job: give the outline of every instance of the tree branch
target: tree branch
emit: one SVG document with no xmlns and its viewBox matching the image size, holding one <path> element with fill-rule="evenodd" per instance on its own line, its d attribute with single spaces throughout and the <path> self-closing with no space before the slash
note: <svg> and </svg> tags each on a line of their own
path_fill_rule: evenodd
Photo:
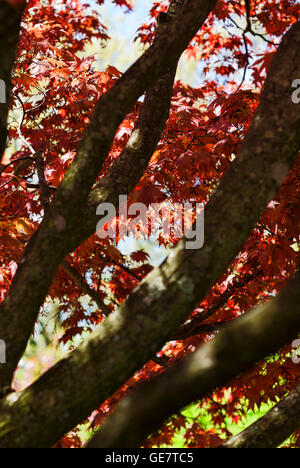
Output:
<svg viewBox="0 0 300 468">
<path fill-rule="evenodd" d="M 288 32 L 272 64 L 256 117 L 236 160 L 227 173 L 218 191 L 208 205 L 206 212 L 206 244 L 202 250 L 186 250 L 184 241 L 180 242 L 163 264 L 151 272 L 118 311 L 113 312 L 78 349 L 51 369 L 23 393 L 10 397 L 18 399 L 18 410 L 17 426 L 10 430 L 7 424 L 3 424 L 3 439 L 0 443 L 7 447 L 11 444 L 49 446 L 77 424 L 121 386 L 132 374 L 143 366 L 174 334 L 193 308 L 202 301 L 208 290 L 221 276 L 233 257 L 239 252 L 262 212 L 280 184 L 278 173 L 273 169 L 279 165 L 284 176 L 298 151 L 300 136 L 298 130 L 300 119 L 298 108 L 291 100 L 291 83 L 300 73 L 299 53 L 300 47 L 300 24 L 296 24 Z M 290 330 L 285 333 L 285 328 L 280 325 L 274 336 L 281 331 L 287 342 Z M 41 416 L 45 422 L 43 431 L 36 422 Z M 12 429 L 14 434 L 14 442 L 9 434 Z M 23 428 L 31 426 L 30 434 Z M 7 317 L 8 330 L 11 318 Z M 235 357 L 239 363 L 240 352 Z M 287 309 L 287 317 L 292 313 Z M 269 332 L 266 337 L 274 337 Z"/>
<path fill-rule="evenodd" d="M 219 448 L 276 448 L 280 445 L 294 432 L 300 428 L 300 386 L 298 386 L 287 396 L 275 406 L 265 415 L 245 430 L 230 439 Z"/>
<path fill-rule="evenodd" d="M 79 244 L 94 233 L 97 222 L 95 218 L 95 211 L 98 204 L 109 202 L 117 206 L 120 194 L 125 195 L 129 195 L 139 181 L 147 167 L 148 163 L 158 144 L 169 114 L 173 85 L 180 53 L 178 55 L 168 69 L 159 77 L 151 88 L 146 92 L 144 102 L 141 109 L 140 114 L 130 138 L 122 153 L 110 169 L 108 173 L 97 185 L 91 192 L 89 196 L 89 201 L 85 211 L 88 210 L 88 220 L 79 235 L 77 242 Z M 185 0 L 173 0 L 170 5 L 168 12 L 169 17 L 172 18 L 178 14 Z M 165 30 L 165 24 L 159 24 L 155 41 L 159 41 L 161 35 Z"/>
<path fill-rule="evenodd" d="M 239 281 L 233 286 L 229 288 L 221 295 L 214 302 L 213 306 L 204 310 L 200 313 L 191 318 L 190 320 L 180 326 L 179 330 L 175 333 L 173 339 L 176 340 L 183 340 L 191 336 L 194 336 L 198 334 L 218 329 L 218 324 L 213 324 L 212 328 L 208 325 L 203 325 L 202 323 L 217 312 L 220 308 L 224 306 L 232 296 L 234 294 L 241 288 L 244 287 L 252 281 L 258 273 L 254 275 L 250 274 L 246 276 Z"/>
<path fill-rule="evenodd" d="M 45 212 L 47 212 L 50 206 L 50 197 L 51 199 L 50 191 L 45 178 L 45 167 L 43 155 L 41 151 L 40 150 L 36 152 L 35 157 L 39 182 L 40 193 L 41 199 Z"/>
<path fill-rule="evenodd" d="M 80 274 L 75 267 L 74 267 L 66 260 L 64 260 L 61 265 L 61 267 L 73 280 L 78 287 L 89 296 L 90 296 L 92 300 L 96 303 L 99 308 L 105 315 L 109 315 L 110 311 L 103 302 L 96 290 L 90 287 L 83 277 Z"/>
<path fill-rule="evenodd" d="M 0 307 L 0 329 L 7 346 L 7 365 L 0 367 L 0 387 L 9 386 L 14 370 L 25 349 L 27 341 L 31 333 L 40 308 L 48 291 L 58 266 L 68 253 L 76 248 L 79 225 L 77 216 L 82 216 L 91 188 L 96 180 L 102 163 L 106 157 L 119 124 L 132 107 L 138 98 L 158 77 L 172 66 L 201 26 L 210 11 L 214 6 L 217 0 L 186 0 L 180 15 L 169 22 L 153 45 L 118 81 L 101 99 L 95 111 L 90 124 L 80 145 L 75 160 L 57 191 L 55 199 L 51 205 L 39 229 L 26 248 L 6 300 Z"/>
<path fill-rule="evenodd" d="M 161 375 L 152 379 L 149 383 L 143 384 L 119 405 L 114 414 L 107 419 L 98 433 L 88 446 L 88 448 L 136 447 L 141 444 L 144 438 L 156 430 L 167 418 L 195 400 L 205 397 L 209 392 L 222 385 L 226 385 L 230 380 L 249 367 L 286 344 L 295 337 L 300 329 L 300 290 L 299 285 L 300 273 L 280 295 L 268 303 L 261 305 L 245 316 L 236 320 L 213 340 L 185 359 Z M 251 441 L 260 446 L 266 442 L 266 434 L 272 426 L 273 443 L 279 444 L 287 438 L 299 424 L 300 402 L 298 399 L 294 413 L 293 420 L 280 435 L 280 428 L 287 421 L 293 410 L 287 403 L 283 403 L 279 410 L 273 410 L 265 425 L 261 421 L 261 429 L 256 432 L 256 437 L 250 429 L 248 445 L 246 436 L 237 444 L 241 446 L 251 446 Z M 288 403 L 295 402 L 296 398 L 291 398 Z M 297 390 L 297 399 L 300 394 L 300 389 Z"/>
<path fill-rule="evenodd" d="M 84 292 L 91 297 L 92 300 L 97 304 L 99 308 L 104 314 L 108 315 L 109 311 L 101 299 L 96 291 L 90 287 L 84 279 L 72 265 L 66 259 L 59 265 L 73 280 L 78 287 Z M 38 186 L 40 190 L 40 194 L 45 213 L 47 212 L 49 208 L 51 203 L 50 196 L 50 189 L 46 181 L 45 176 L 45 168 L 43 155 L 41 151 L 37 151 L 35 155 L 35 159 L 36 163 L 39 182 Z"/>
<path fill-rule="evenodd" d="M 119 195 L 129 195 L 135 187 L 146 170 L 148 163 L 156 148 L 165 126 L 166 121 L 169 115 L 174 79 L 181 52 L 178 52 L 177 56 L 166 71 L 159 77 L 150 89 L 146 92 L 145 97 L 140 113 L 133 131 L 126 146 L 121 154 L 110 169 L 108 173 L 95 187 L 89 195 L 88 203 L 84 208 L 83 215 L 87 221 L 77 231 L 77 237 L 74 244 L 80 244 L 89 237 L 94 234 L 98 220 L 96 216 L 96 207 L 101 203 L 111 203 L 117 207 L 119 200 Z M 167 14 L 172 18 L 178 14 L 185 0 L 172 0 Z M 155 41 L 159 41 L 161 35 L 165 30 L 165 25 L 159 24 Z"/>
</svg>

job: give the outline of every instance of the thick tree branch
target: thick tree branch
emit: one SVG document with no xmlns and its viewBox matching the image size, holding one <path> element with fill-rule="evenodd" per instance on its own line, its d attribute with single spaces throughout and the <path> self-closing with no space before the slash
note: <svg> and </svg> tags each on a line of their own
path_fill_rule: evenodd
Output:
<svg viewBox="0 0 300 468">
<path fill-rule="evenodd" d="M 269 200 L 274 194 L 298 151 L 300 136 L 298 130 L 300 119 L 298 107 L 291 101 L 291 83 L 300 73 L 299 53 L 300 47 L 300 24 L 296 24 L 287 34 L 271 67 L 256 117 L 236 160 L 229 170 L 216 194 L 208 205 L 206 212 L 206 243 L 202 250 L 186 250 L 184 242 L 180 242 L 163 264 L 150 273 L 119 310 L 112 313 L 98 328 L 83 345 L 49 371 L 22 394 L 10 396 L 18 399 L 18 427 L 3 423 L 3 447 L 16 443 L 22 446 L 50 445 L 62 435 L 72 428 L 115 391 L 137 370 L 158 351 L 175 332 L 194 307 L 203 300 L 210 286 L 218 280 L 234 256 L 239 252 Z M 45 424 L 43 431 L 36 422 L 41 416 Z M 30 434 L 23 428 L 29 424 L 31 428 Z M 281 173 L 280 181 L 276 169 L 279 165 Z M 34 408 L 28 417 L 28 408 Z M 10 432 L 14 432 L 14 443 L 11 436 Z"/>
<path fill-rule="evenodd" d="M 116 207 L 119 202 L 119 195 L 129 195 L 135 187 L 146 170 L 149 161 L 158 144 L 169 114 L 173 85 L 180 53 L 178 53 L 177 61 L 174 56 L 174 61 L 167 70 L 159 77 L 151 88 L 146 92 L 144 101 L 138 118 L 130 138 L 123 151 L 110 169 L 107 174 L 93 189 L 89 195 L 88 202 L 83 211 L 82 215 L 87 221 L 76 230 L 77 236 L 74 240 L 73 247 L 80 244 L 89 237 L 95 233 L 95 227 L 98 221 L 96 214 L 96 207 L 102 203 L 111 203 Z M 173 0 L 170 5 L 168 14 L 171 18 L 176 15 L 184 3 L 184 0 Z M 156 38 L 156 42 L 160 36 L 160 32 L 164 31 L 164 25 L 159 25 Z"/>
<path fill-rule="evenodd" d="M 293 433 L 300 428 L 300 386 L 298 386 L 265 415 L 245 430 L 230 439 L 219 448 L 276 448 L 280 445 Z"/>
<path fill-rule="evenodd" d="M 84 278 L 79 274 L 75 267 L 70 264 L 68 260 L 64 259 L 60 266 L 73 280 L 78 287 L 84 292 L 91 297 L 91 298 L 98 306 L 100 310 L 104 313 L 108 315 L 109 311 L 101 299 L 96 291 L 88 285 Z M 35 155 L 35 159 L 36 163 L 39 182 L 40 196 L 45 213 L 48 211 L 51 202 L 50 197 L 50 189 L 46 181 L 45 176 L 45 168 L 43 155 L 41 151 L 37 151 Z"/>
<path fill-rule="evenodd" d="M 10 6 L 8 3 L 1 1 L 0 4 L 0 81 L 1 79 L 0 100 L 0 163 L 5 148 L 7 136 L 7 118 L 10 100 L 11 76 L 13 65 L 15 58 L 16 50 L 19 38 L 20 25 L 23 8 Z"/>
<path fill-rule="evenodd" d="M 27 341 L 31 333 L 40 308 L 48 291 L 58 266 L 68 253 L 76 248 L 83 210 L 86 205 L 91 188 L 95 182 L 102 164 L 108 152 L 119 124 L 132 107 L 140 95 L 163 73 L 176 63 L 180 55 L 201 26 L 210 11 L 214 6 L 217 0 L 186 0 L 185 4 L 178 16 L 169 22 L 153 45 L 118 81 L 101 99 L 78 150 L 76 158 L 57 191 L 55 199 L 47 213 L 38 231 L 31 240 L 24 253 L 6 300 L 0 307 L 0 332 L 7 345 L 7 364 L 0 367 L 0 387 L 10 385 L 13 372 L 26 346 Z"/>
<path fill-rule="evenodd" d="M 147 167 L 149 161 L 159 141 L 169 114 L 173 85 L 180 53 L 179 52 L 177 57 L 166 72 L 160 76 L 151 88 L 146 92 L 144 102 L 141 109 L 140 114 L 130 138 L 122 153 L 113 165 L 106 176 L 98 183 L 89 196 L 89 202 L 85 210 L 85 215 L 89 212 L 87 222 L 79 234 L 81 237 L 76 241 L 80 243 L 95 232 L 95 225 L 97 222 L 95 215 L 96 206 L 101 203 L 109 202 L 117 206 L 120 194 L 125 195 L 129 195 L 139 181 Z M 184 0 L 172 0 L 168 13 L 171 18 L 175 16 L 183 5 Z M 160 35 L 166 29 L 164 25 L 159 24 L 155 41 L 159 41 Z"/>
<path fill-rule="evenodd" d="M 286 344 L 295 337 L 300 329 L 300 273 L 280 295 L 268 303 L 258 307 L 242 318 L 235 321 L 222 332 L 213 340 L 160 376 L 141 386 L 120 404 L 113 415 L 109 417 L 93 440 L 89 443 L 89 448 L 112 447 L 137 447 L 144 439 L 155 430 L 170 416 L 175 413 L 194 400 L 202 398 L 215 388 L 226 384 L 234 377 L 249 367 Z M 271 432 L 274 436 L 273 443 L 279 444 L 287 438 L 299 424 L 300 402 L 298 399 L 294 414 L 291 406 L 287 409 L 287 403 L 282 405 L 282 411 L 273 410 L 265 426 L 261 423 L 261 434 L 257 431 L 257 438 L 249 436 L 250 447 L 252 438 L 253 445 L 266 442 L 265 432 L 272 428 Z M 282 433 L 282 439 L 278 430 L 292 415 L 293 421 Z M 298 388 L 297 397 L 299 398 L 300 391 Z M 264 442 L 262 440 L 264 432 Z"/>
<path fill-rule="evenodd" d="M 235 321 L 213 340 L 185 359 L 162 375 L 157 377 L 147 384 L 143 384 L 128 398 L 122 402 L 112 417 L 108 419 L 90 447 L 134 447 L 141 443 L 144 438 L 162 424 L 165 419 L 192 401 L 203 397 L 218 386 L 225 385 L 239 373 L 292 340 L 300 329 L 300 276 L 299 272 L 283 292 L 271 301 L 260 306 L 245 316 Z M 83 387 L 83 380 L 76 391 L 78 380 L 81 380 L 81 374 L 76 372 L 79 366 L 78 350 L 66 361 L 64 367 L 59 364 L 30 387 L 17 395 L 13 394 L 9 395 L 0 402 L 0 419 L 2 423 L 0 433 L 0 447 L 46 447 L 52 444 L 54 435 L 59 432 L 64 421 L 73 417 L 73 426 L 77 417 L 73 412 L 77 408 L 79 395 L 87 391 L 96 403 L 98 392 L 102 389 L 101 394 L 105 393 L 106 380 L 101 381 L 102 367 L 100 362 L 93 370 L 98 373 L 98 387 L 94 386 L 90 393 L 91 378 Z M 81 359 L 85 358 L 83 365 L 89 365 L 93 350 L 85 344 Z M 114 379 L 120 368 L 109 361 L 111 368 L 110 379 Z M 64 398 L 64 406 L 57 408 L 56 402 Z M 69 385 L 73 386 L 72 399 L 68 398 Z M 40 419 L 45 423 L 40 427 Z M 31 431 L 25 431 L 26 427 L 30 427 Z M 118 347 L 117 339 L 114 346 Z"/>
<path fill-rule="evenodd" d="M 80 234 L 82 239 L 90 236 L 95 230 L 95 209 L 98 204 L 109 201 L 117 206 L 120 194 L 124 195 L 129 194 L 134 188 L 142 176 L 153 153 L 158 143 L 168 116 L 174 79 L 177 66 L 177 62 L 168 72 L 158 79 L 153 88 L 146 94 L 145 101 L 138 120 L 130 138 L 125 148 L 108 173 L 97 185 L 92 191 L 89 197 L 89 203 L 87 207 L 90 213 L 88 222 Z"/>
</svg>

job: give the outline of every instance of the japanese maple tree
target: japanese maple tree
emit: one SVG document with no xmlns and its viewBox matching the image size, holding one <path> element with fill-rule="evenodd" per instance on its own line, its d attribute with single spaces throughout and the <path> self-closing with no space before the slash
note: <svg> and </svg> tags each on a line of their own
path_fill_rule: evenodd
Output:
<svg viewBox="0 0 300 468">
<path fill-rule="evenodd" d="M 0 1 L 0 76 L 2 87 L 0 130 L 1 163 L 0 170 L 0 340 L 5 349 L 5 362 L 0 364 L 0 447 L 83 447 L 78 425 L 84 423 L 96 433 L 87 447 L 149 447 L 172 446 L 179 434 L 186 448 L 253 447 L 300 447 L 300 365 L 294 351 L 300 329 L 299 251 L 300 247 L 300 111 L 300 45 L 299 2 L 291 0 L 154 0 L 146 22 L 138 28 L 135 40 L 143 50 L 139 59 L 124 72 L 111 65 L 99 71 L 96 56 L 85 53 L 91 42 L 101 51 L 111 39 L 98 9 L 105 1 L 92 2 L 77 0 Z M 139 248 L 125 256 L 118 248 L 122 230 L 116 240 L 97 236 L 97 205 L 109 203 L 118 208 L 120 195 L 126 195 L 130 204 L 205 204 L 205 241 L 202 249 L 186 250 L 184 239 L 163 233 L 164 218 L 158 218 L 155 244 L 167 248 L 168 256 L 160 266 L 154 268 L 147 253 Z M 40 317 L 49 317 L 52 304 L 58 309 L 59 339 L 69 353 L 57 362 L 46 359 L 37 376 L 20 375 L 20 363 Z M 199 82 L 192 86 L 177 80 L 176 73 L 181 54 L 188 60 L 197 61 Z M 242 430 L 246 416 L 268 405 L 268 413 L 247 429 Z M 136 2 L 129 0 L 114 0 L 129 21 Z M 127 223 L 137 237 L 149 235 L 148 227 L 136 226 L 130 217 Z M 120 227 L 124 222 L 119 211 L 110 223 Z M 44 360 L 39 352 L 34 362 Z M 192 403 L 192 411 L 183 410 Z"/>
</svg>

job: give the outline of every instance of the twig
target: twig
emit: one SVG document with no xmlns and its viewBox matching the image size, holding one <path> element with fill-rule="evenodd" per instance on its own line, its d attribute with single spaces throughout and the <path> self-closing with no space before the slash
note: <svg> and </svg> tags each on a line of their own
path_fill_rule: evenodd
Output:
<svg viewBox="0 0 300 468">
<path fill-rule="evenodd" d="M 50 190 L 47 184 L 45 177 L 45 167 L 44 160 L 42 152 L 38 150 L 35 155 L 35 159 L 36 163 L 38 176 L 41 195 L 41 199 L 45 212 L 49 209 L 50 205 L 50 201 L 51 197 Z"/>
<path fill-rule="evenodd" d="M 246 78 L 246 76 L 250 62 L 249 57 L 249 51 L 247 41 L 247 36 L 246 38 L 247 31 L 244 31 L 243 35 L 243 39 L 245 47 L 246 61 L 246 65 L 244 68 L 243 77 L 241 82 L 239 86 L 236 91 L 236 92 L 239 91 L 244 82 Z"/>
<path fill-rule="evenodd" d="M 10 166 L 17 162 L 23 161 L 26 160 L 34 160 L 34 158 L 30 156 L 26 156 L 28 157 L 21 157 L 17 159 L 13 160 L 9 163 L 5 165 L 3 165 L 0 169 L 0 175 Z"/>
<path fill-rule="evenodd" d="M 106 305 L 103 302 L 98 293 L 94 289 L 90 287 L 86 281 L 80 274 L 75 267 L 70 264 L 66 259 L 60 265 L 63 270 L 68 274 L 69 274 L 77 286 L 84 292 L 92 298 L 92 299 L 97 305 L 102 312 L 107 316 L 110 312 Z"/>
<path fill-rule="evenodd" d="M 246 22 L 247 22 L 246 26 L 244 30 L 230 17 L 229 18 L 230 20 L 238 29 L 243 30 L 243 40 L 245 48 L 246 60 L 246 65 L 244 69 L 243 76 L 242 80 L 236 91 L 237 92 L 238 92 L 245 81 L 250 62 L 250 55 L 248 46 L 247 41 L 247 33 L 249 33 L 253 35 L 253 36 L 257 36 L 259 37 L 269 44 L 274 46 L 278 45 L 266 38 L 263 34 L 255 32 L 252 28 L 251 15 L 251 9 L 250 0 L 245 0 L 246 14 Z"/>
<path fill-rule="evenodd" d="M 11 179 L 7 181 L 0 186 L 0 189 L 12 182 L 14 179 L 15 178 L 11 178 Z"/>
<path fill-rule="evenodd" d="M 242 288 L 246 286 L 263 272 L 259 270 L 254 274 L 250 274 L 240 279 L 238 284 L 230 288 L 217 298 L 214 305 L 204 310 L 200 313 L 196 315 L 182 325 L 172 339 L 175 340 L 183 340 L 192 336 L 200 334 L 214 331 L 215 330 L 210 328 L 212 324 L 203 324 L 203 322 L 213 315 L 222 307 L 228 302 L 228 300 Z M 217 325 L 220 325 L 217 323 L 213 324 L 213 328 Z"/>
<path fill-rule="evenodd" d="M 21 178 L 24 179 L 26 183 L 28 188 L 35 189 L 40 189 L 40 185 L 38 184 L 30 183 L 25 180 L 27 179 Z M 57 188 L 52 186 L 48 186 L 49 190 L 52 191 L 56 191 L 57 189 Z"/>
<path fill-rule="evenodd" d="M 127 267 L 125 265 L 119 264 L 116 261 L 112 260 L 112 263 L 116 266 L 123 270 L 126 273 L 135 279 L 140 282 L 141 280 L 141 278 L 133 272 Z"/>
</svg>

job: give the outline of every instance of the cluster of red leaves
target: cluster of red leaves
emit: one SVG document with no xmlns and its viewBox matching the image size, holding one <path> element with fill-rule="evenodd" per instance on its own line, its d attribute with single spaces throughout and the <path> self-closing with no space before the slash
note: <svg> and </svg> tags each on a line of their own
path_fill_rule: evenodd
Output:
<svg viewBox="0 0 300 468">
<path fill-rule="evenodd" d="M 81 446 L 81 441 L 79 437 L 76 433 L 77 432 L 71 432 L 58 441 L 53 447 L 54 448 L 64 449 L 77 448 Z"/>
<path fill-rule="evenodd" d="M 299 20 L 299 6 L 296 1 L 256 0 L 250 1 L 250 15 L 252 26 L 252 31 L 260 36 L 249 33 L 245 36 L 249 51 L 245 50 L 243 34 L 246 30 L 246 7 L 245 2 L 226 0 L 219 0 L 214 10 L 198 33 L 190 44 L 185 53 L 190 58 L 197 59 L 201 57 L 201 68 L 203 72 L 203 76 L 209 79 L 218 75 L 224 79 L 217 80 L 232 86 L 236 85 L 234 77 L 236 73 L 247 65 L 248 61 L 251 66 L 253 77 L 253 81 L 256 86 L 261 86 L 265 77 L 265 72 L 269 64 L 274 48 L 279 42 L 278 40 L 291 25 Z M 154 38 L 157 25 L 157 17 L 161 11 L 165 11 L 170 1 L 155 2 L 150 12 L 149 21 L 139 28 L 136 39 L 145 45 L 151 44 Z M 258 54 L 254 40 L 259 37 L 261 41 L 261 59 L 255 60 Z M 266 48 L 270 53 L 266 53 Z"/>
<path fill-rule="evenodd" d="M 50 0 L 42 4 L 30 0 L 25 18 L 14 77 L 14 113 L 9 132 L 11 148 L 16 148 L 0 175 L 0 269 L 1 301 L 5 297 L 24 247 L 42 219 L 43 213 L 39 190 L 35 187 L 36 173 L 32 152 L 41 149 L 45 157 L 46 179 L 53 194 L 74 158 L 77 146 L 98 100 L 121 75 L 113 66 L 100 72 L 95 69 L 94 57 L 84 57 L 84 47 L 93 37 L 104 47 L 108 37 L 98 15 L 91 7 L 76 0 L 61 2 Z M 269 42 L 261 40 L 259 54 L 253 37 L 248 35 L 249 56 L 253 58 L 247 86 L 239 87 L 232 74 L 244 69 L 247 61 L 241 29 L 245 26 L 245 2 L 220 0 L 199 34 L 194 39 L 186 53 L 191 57 L 198 57 L 201 50 L 202 84 L 197 89 L 177 82 L 174 89 L 170 114 L 164 133 L 143 177 L 130 197 L 131 202 L 155 203 L 169 201 L 181 203 L 189 201 L 206 203 L 235 157 L 255 113 L 266 71 L 273 56 L 274 46 L 289 26 L 299 18 L 299 9 L 294 1 L 252 1 L 251 17 L 255 30 L 267 35 Z M 205 324 L 212 324 L 233 319 L 275 294 L 295 272 L 300 234 L 299 218 L 300 164 L 299 158 L 275 198 L 269 205 L 241 252 L 218 283 L 192 313 L 190 319 L 221 304 Z M 184 429 L 186 444 L 190 447 L 212 447 L 230 435 L 226 422 L 237 422 L 246 415 L 248 409 L 260 408 L 262 403 L 275 402 L 299 382 L 299 370 L 288 357 L 291 349 L 287 348 L 238 378 L 226 389 L 220 389 L 199 403 L 199 411 L 204 408 L 211 417 L 211 427 L 204 427 L 199 418 L 192 421 L 181 414 L 170 419 L 165 426 L 145 442 L 144 446 L 171 444 L 174 434 Z M 125 257 L 109 240 L 101 241 L 95 235 L 78 248 L 69 259 L 79 272 L 98 293 L 110 312 L 123 301 L 151 269 L 147 255 L 140 251 Z M 61 322 L 66 331 L 62 342 L 71 341 L 75 336 L 100 324 L 104 317 L 103 311 L 83 305 L 81 299 L 84 294 L 64 271 L 59 269 L 48 297 L 60 302 Z M 151 360 L 89 418 L 92 427 L 99 425 L 125 395 L 140 382 L 164 371 L 164 368 Z M 103 176 L 121 153 L 129 138 L 141 106 L 138 102 L 120 127 L 99 178 Z M 212 335 L 200 334 L 181 341 L 168 343 L 159 355 L 168 361 L 167 367 L 209 339 Z M 157 15 L 168 7 L 168 1 L 156 1 L 150 13 L 150 22 L 139 28 L 138 37 L 143 44 L 151 43 L 155 33 Z M 80 440 L 72 433 L 59 442 L 60 447 L 80 446 Z M 178 241 L 158 234 L 157 241 L 168 245 Z M 115 0 L 116 4 L 132 9 L 131 1 Z"/>
</svg>

